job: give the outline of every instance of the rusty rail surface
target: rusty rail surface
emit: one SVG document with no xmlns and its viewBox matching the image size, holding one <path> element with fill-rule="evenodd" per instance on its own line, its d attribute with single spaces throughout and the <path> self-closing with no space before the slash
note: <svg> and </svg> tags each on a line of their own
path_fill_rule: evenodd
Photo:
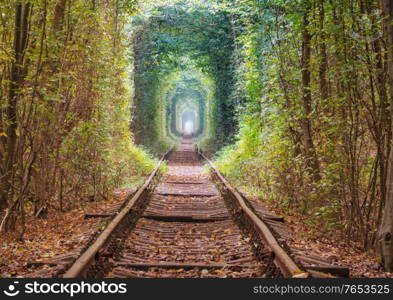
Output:
<svg viewBox="0 0 393 300">
<path fill-rule="evenodd" d="M 289 254 L 291 250 L 286 251 L 278 241 L 275 235 L 277 233 L 270 228 L 261 216 L 256 213 L 250 203 L 234 188 L 229 183 L 209 158 L 197 148 L 197 154 L 208 163 L 211 168 L 213 176 L 219 184 L 223 195 L 232 211 L 236 220 L 245 225 L 244 229 L 256 237 L 256 240 L 262 242 L 267 249 L 271 258 L 274 263 L 276 270 L 280 272 L 282 276 L 289 278 L 304 278 L 314 276 L 313 271 L 309 271 L 304 265 L 298 265 Z M 173 149 L 173 147 L 164 154 L 145 182 L 138 190 L 126 203 L 123 209 L 114 217 L 106 228 L 99 234 L 97 238 L 75 261 L 62 277 L 65 278 L 72 278 L 87 277 L 92 274 L 100 273 L 102 260 L 108 255 L 113 243 L 115 244 L 122 239 L 121 233 L 125 225 L 128 229 L 133 222 L 139 218 L 138 211 L 144 211 L 143 205 L 149 202 L 150 194 L 158 180 L 159 168 L 163 161 Z M 177 267 L 175 265 L 167 263 L 161 263 L 157 266 L 164 267 Z M 319 277 L 335 277 L 326 273 L 318 272 Z M 127 266 L 140 268 L 140 265 L 135 263 Z M 260 250 L 256 249 L 258 258 L 263 254 Z M 195 263 L 190 263 L 190 267 L 196 267 Z M 150 266 L 147 264 L 142 265 L 146 268 Z M 211 267 L 221 267 L 214 265 L 208 265 Z M 207 267 L 199 264 L 198 267 Z"/>
<path fill-rule="evenodd" d="M 209 158 L 207 157 L 197 148 L 198 153 L 203 159 L 207 161 L 216 176 L 237 203 L 238 206 L 244 214 L 244 215 L 261 236 L 267 247 L 269 247 L 274 254 L 274 263 L 280 270 L 285 277 L 294 278 L 304 278 L 309 277 L 308 273 L 301 269 L 280 245 L 268 227 L 248 206 L 243 198 L 228 182 Z"/>
<path fill-rule="evenodd" d="M 97 258 L 99 252 L 108 242 L 111 236 L 114 232 L 125 219 L 130 212 L 138 201 L 147 190 L 149 186 L 152 182 L 154 178 L 157 174 L 160 166 L 163 161 L 172 150 L 173 145 L 161 158 L 145 182 L 138 190 L 135 194 L 128 202 L 125 206 L 114 218 L 110 223 L 100 234 L 97 238 L 95 242 L 90 245 L 87 249 L 72 265 L 68 270 L 62 277 L 65 278 L 74 278 L 83 277 L 90 266 Z"/>
</svg>

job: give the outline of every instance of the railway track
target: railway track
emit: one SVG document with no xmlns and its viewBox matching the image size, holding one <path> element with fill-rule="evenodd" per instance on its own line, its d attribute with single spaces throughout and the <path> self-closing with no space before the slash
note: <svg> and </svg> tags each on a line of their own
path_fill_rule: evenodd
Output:
<svg viewBox="0 0 393 300">
<path fill-rule="evenodd" d="M 269 262 L 260 259 L 255 255 L 250 236 L 243 233 L 235 223 L 221 195 L 207 174 L 203 174 L 203 168 L 197 152 L 193 149 L 192 140 L 183 140 L 179 148 L 168 155 L 169 171 L 163 178 L 153 193 L 141 217 L 136 224 L 135 228 L 127 238 L 123 248 L 115 259 L 107 276 L 116 277 L 250 277 L 272 276 L 271 271 L 268 266 Z M 263 247 L 262 252 L 267 258 L 271 252 Z"/>
<path fill-rule="evenodd" d="M 114 215 L 108 225 L 83 253 L 69 263 L 58 276 L 67 278 L 86 277 L 114 277 L 118 278 L 139 277 L 157 278 L 176 277 L 184 278 L 207 277 L 234 277 L 238 278 L 257 277 L 332 277 L 325 272 L 340 274 L 346 273 L 346 269 L 333 266 L 315 258 L 312 264 L 289 254 L 279 234 L 282 227 L 282 218 L 271 215 L 262 207 L 253 205 L 242 197 L 224 178 L 209 159 L 200 152 L 195 150 L 191 139 L 183 139 L 177 149 L 167 152 L 141 188 L 129 198 L 119 211 Z M 159 171 L 159 165 L 165 158 L 168 162 L 169 170 L 163 177 Z M 203 160 L 210 164 L 211 175 L 204 173 Z"/>
</svg>

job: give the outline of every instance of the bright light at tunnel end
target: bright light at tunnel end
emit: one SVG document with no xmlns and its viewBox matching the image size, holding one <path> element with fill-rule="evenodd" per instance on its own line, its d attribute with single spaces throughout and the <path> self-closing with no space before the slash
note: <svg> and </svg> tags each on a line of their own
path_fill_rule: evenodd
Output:
<svg viewBox="0 0 393 300">
<path fill-rule="evenodd" d="M 193 134 L 194 130 L 194 123 L 191 121 L 189 120 L 185 122 L 184 131 L 184 132 L 186 135 L 190 135 Z"/>
</svg>

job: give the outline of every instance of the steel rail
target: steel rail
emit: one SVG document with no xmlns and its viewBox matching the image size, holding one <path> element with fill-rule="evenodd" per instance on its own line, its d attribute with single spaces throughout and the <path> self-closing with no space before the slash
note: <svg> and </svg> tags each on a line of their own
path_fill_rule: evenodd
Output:
<svg viewBox="0 0 393 300">
<path fill-rule="evenodd" d="M 261 236 L 267 247 L 269 247 L 274 254 L 274 263 L 280 270 L 285 277 L 290 278 L 304 278 L 309 277 L 309 273 L 306 272 L 299 267 L 280 245 L 267 225 L 250 209 L 241 195 L 229 183 L 210 159 L 207 157 L 197 148 L 198 153 L 203 159 L 207 161 L 211 168 L 215 173 L 217 177 L 237 202 L 237 204 L 244 213 L 245 217 L 252 223 L 257 231 Z"/>
<path fill-rule="evenodd" d="M 65 278 L 78 278 L 83 276 L 89 267 L 95 260 L 99 251 L 106 245 L 110 238 L 113 233 L 127 216 L 134 206 L 138 201 L 146 190 L 157 174 L 160 166 L 163 161 L 172 150 L 173 148 L 172 146 L 161 158 L 142 186 L 138 190 L 135 194 L 128 202 L 124 208 L 119 212 L 105 229 L 101 232 L 97 238 L 71 266 L 68 270 L 62 277 Z"/>
<path fill-rule="evenodd" d="M 210 159 L 205 156 L 198 148 L 197 150 L 200 156 L 207 161 L 217 177 L 236 201 L 240 209 L 244 212 L 244 216 L 251 222 L 267 246 L 274 254 L 274 263 L 280 270 L 283 276 L 291 278 L 302 278 L 309 277 L 309 274 L 300 268 L 279 244 L 277 240 L 268 227 L 248 206 L 243 198 L 229 183 Z M 172 146 L 161 158 L 142 186 L 138 190 L 121 211 L 115 216 L 107 227 L 101 232 L 97 238 L 81 255 L 71 266 L 68 270 L 62 277 L 65 278 L 77 278 L 85 276 L 87 271 L 97 258 L 100 250 L 103 249 L 110 239 L 111 236 L 119 226 L 126 218 L 152 182 L 158 171 L 161 164 L 173 148 Z"/>
</svg>

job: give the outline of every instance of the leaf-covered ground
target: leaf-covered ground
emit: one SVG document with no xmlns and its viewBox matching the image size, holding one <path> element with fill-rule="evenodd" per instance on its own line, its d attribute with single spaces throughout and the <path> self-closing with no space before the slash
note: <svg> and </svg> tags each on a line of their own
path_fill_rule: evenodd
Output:
<svg viewBox="0 0 393 300">
<path fill-rule="evenodd" d="M 343 236 L 338 230 L 324 231 L 319 230 L 320 227 L 310 226 L 307 222 L 312 217 L 294 213 L 290 213 L 280 208 L 275 207 L 269 202 L 263 202 L 274 213 L 285 217 L 285 222 L 294 234 L 292 236 L 292 241 L 287 242 L 288 246 L 307 250 L 307 253 L 311 253 L 320 257 L 339 264 L 348 266 L 350 269 L 350 277 L 365 277 L 369 278 L 376 277 L 393 277 L 393 273 L 384 272 L 378 257 L 376 253 L 372 252 L 366 252 L 362 250 L 360 245 L 353 242 Z M 250 199 L 253 196 L 247 195 Z"/>
<path fill-rule="evenodd" d="M 26 232 L 22 241 L 15 240 L 15 234 L 6 234 L 1 237 L 2 242 L 0 246 L 0 277 L 21 277 L 34 271 L 34 269 L 28 267 L 28 263 L 42 260 L 46 260 L 58 255 L 65 254 L 76 251 L 84 247 L 89 240 L 98 230 L 102 230 L 105 224 L 102 219 L 98 218 L 84 219 L 85 213 L 102 213 L 115 206 L 123 202 L 131 190 L 122 190 L 114 193 L 113 197 L 107 200 L 87 203 L 84 207 L 80 207 L 63 213 L 53 209 L 49 209 L 47 218 L 36 218 L 32 216 L 28 216 L 26 222 L 27 225 Z"/>
<path fill-rule="evenodd" d="M 104 223 L 102 219 L 98 218 L 84 219 L 85 213 L 104 213 L 123 202 L 132 190 L 122 190 L 117 192 L 108 200 L 87 203 L 85 207 L 80 207 L 64 213 L 49 208 L 48 217 L 43 219 L 27 216 L 27 230 L 22 241 L 17 241 L 14 234 L 6 234 L 2 236 L 2 242 L 0 246 L 0 277 L 21 277 L 34 271 L 35 269 L 27 266 L 29 262 L 44 260 L 63 254 L 75 251 L 83 247 L 96 232 L 103 229 Z M 348 241 L 337 231 L 332 231 L 328 234 L 323 233 L 316 228 L 307 224 L 308 216 L 293 213 L 289 214 L 282 209 L 273 206 L 268 202 L 264 203 L 276 214 L 285 216 L 285 221 L 294 233 L 290 246 L 304 249 L 332 261 L 338 262 L 343 265 L 349 265 L 351 272 L 351 277 L 393 277 L 393 273 L 383 272 L 376 253 L 362 251 L 360 245 Z"/>
</svg>

